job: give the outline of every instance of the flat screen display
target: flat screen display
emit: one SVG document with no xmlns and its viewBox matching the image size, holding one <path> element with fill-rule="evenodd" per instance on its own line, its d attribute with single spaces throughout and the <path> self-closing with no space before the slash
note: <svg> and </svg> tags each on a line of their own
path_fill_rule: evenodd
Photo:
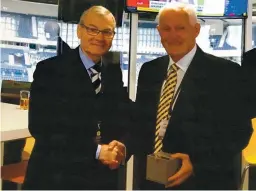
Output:
<svg viewBox="0 0 256 191">
<path fill-rule="evenodd" d="M 105 7 L 110 10 L 115 17 L 117 25 L 118 26 L 122 26 L 123 13 L 124 5 L 124 0 L 59 0 L 58 20 L 61 20 L 65 22 L 72 23 L 78 23 L 81 15 L 84 11 L 92 6 L 97 5 L 101 5 Z"/>
<path fill-rule="evenodd" d="M 198 16 L 210 16 L 231 17 L 243 17 L 247 16 L 247 8 L 248 0 L 126 0 L 126 8 L 128 12 L 158 12 L 160 8 L 167 4 L 168 3 L 175 2 L 179 2 L 192 4 L 195 8 Z"/>
</svg>

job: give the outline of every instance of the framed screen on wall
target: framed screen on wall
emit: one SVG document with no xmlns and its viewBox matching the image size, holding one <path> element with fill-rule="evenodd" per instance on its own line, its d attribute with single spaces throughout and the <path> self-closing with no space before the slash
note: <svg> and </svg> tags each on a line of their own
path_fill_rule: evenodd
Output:
<svg viewBox="0 0 256 191">
<path fill-rule="evenodd" d="M 247 15 L 247 8 L 248 0 L 126 0 L 126 10 L 129 12 L 158 12 L 160 8 L 167 4 L 168 3 L 175 2 L 179 2 L 192 4 L 195 8 L 197 12 L 198 16 L 202 16 L 205 17 L 210 16 L 210 17 L 214 16 L 219 17 L 246 17 Z"/>
<path fill-rule="evenodd" d="M 122 26 L 123 13 L 124 7 L 124 0 L 59 0 L 58 9 L 59 7 L 58 16 L 58 20 L 61 20 L 68 23 L 78 23 L 81 15 L 85 10 L 90 8 L 92 6 L 96 5 L 100 5 L 105 7 L 111 11 L 114 16 L 116 20 L 117 26 Z"/>
</svg>

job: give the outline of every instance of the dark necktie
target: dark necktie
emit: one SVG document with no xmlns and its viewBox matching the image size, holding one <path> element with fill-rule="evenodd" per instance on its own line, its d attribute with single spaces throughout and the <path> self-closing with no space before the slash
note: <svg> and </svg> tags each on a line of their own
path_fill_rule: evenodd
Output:
<svg viewBox="0 0 256 191">
<path fill-rule="evenodd" d="M 100 72 L 101 67 L 100 64 L 95 64 L 94 66 L 90 68 L 91 74 L 91 78 L 93 86 L 95 90 L 95 93 L 98 94 L 100 92 L 101 88 L 101 70 Z"/>
</svg>

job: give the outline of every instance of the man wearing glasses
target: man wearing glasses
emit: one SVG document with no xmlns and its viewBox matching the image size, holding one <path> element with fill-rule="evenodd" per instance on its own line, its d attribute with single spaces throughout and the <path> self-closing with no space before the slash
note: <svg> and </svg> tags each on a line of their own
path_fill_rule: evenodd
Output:
<svg viewBox="0 0 256 191">
<path fill-rule="evenodd" d="M 36 142 L 29 163 L 23 189 L 43 190 L 66 189 L 76 189 L 87 190 L 118 189 L 117 176 L 117 169 L 125 156 L 125 146 L 120 142 L 115 140 L 122 140 L 124 129 L 119 121 L 125 124 L 122 119 L 124 110 L 129 101 L 128 96 L 123 86 L 120 65 L 110 64 L 106 65 L 102 59 L 102 56 L 109 51 L 115 34 L 114 30 L 116 25 L 114 16 L 105 8 L 101 6 L 93 6 L 82 14 L 77 29 L 77 35 L 81 42 L 80 46 L 62 55 L 45 60 L 38 63 L 34 76 L 34 80 L 31 86 L 31 93 L 29 113 L 29 128 L 31 135 L 35 138 Z"/>
</svg>

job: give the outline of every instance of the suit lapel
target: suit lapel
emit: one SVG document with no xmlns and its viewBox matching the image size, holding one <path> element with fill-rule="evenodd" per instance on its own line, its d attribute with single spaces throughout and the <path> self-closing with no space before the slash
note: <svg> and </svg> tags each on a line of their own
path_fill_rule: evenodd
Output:
<svg viewBox="0 0 256 191">
<path fill-rule="evenodd" d="M 158 69 L 159 70 L 153 73 L 156 73 L 156 77 L 158 81 L 159 80 L 162 82 L 166 79 L 168 66 L 169 64 L 169 57 L 167 54 L 166 56 L 159 58 L 161 59 L 160 62 L 156 63 L 159 65 Z"/>
<path fill-rule="evenodd" d="M 75 66 L 74 69 L 74 75 L 77 77 L 81 78 L 81 83 L 85 84 L 88 91 L 89 91 L 96 95 L 95 92 L 91 79 L 80 57 L 79 52 L 79 48 L 78 46 L 75 50 L 71 50 L 73 51 L 73 58 L 75 58 L 71 61 L 73 64 L 73 61 Z M 107 71 L 108 66 L 109 62 L 103 58 L 102 60 L 101 75 L 101 92 L 104 92 L 105 88 L 106 90 L 107 82 L 106 84 L 107 75 L 112 75 L 108 73 L 111 71 Z"/>
<path fill-rule="evenodd" d="M 107 64 L 103 61 L 105 60 L 102 61 L 101 76 L 101 92 L 105 92 L 104 91 L 106 87 L 106 79 L 107 75 L 106 77 L 107 73 L 107 70 L 106 72 L 107 68 Z"/>
<path fill-rule="evenodd" d="M 198 97 L 198 87 L 200 87 L 200 84 L 206 82 L 202 79 L 206 79 L 206 74 L 204 69 L 203 68 L 205 67 L 205 63 L 203 63 L 203 59 L 204 55 L 203 51 L 198 47 L 197 46 L 197 51 L 185 74 L 180 85 L 180 92 L 173 109 L 173 113 L 174 112 L 176 108 L 184 104 L 182 104 L 185 98 L 193 99 L 194 97 Z"/>
<path fill-rule="evenodd" d="M 197 46 L 197 51 L 194 57 L 185 74 L 180 85 L 180 92 L 178 96 L 175 104 L 173 108 L 173 113 L 175 109 L 176 108 L 180 106 L 183 101 L 181 100 L 186 96 L 194 96 L 198 95 L 196 89 L 197 85 L 204 82 L 201 80 L 206 78 L 205 70 L 204 73 L 202 70 L 204 66 L 205 68 L 202 58 L 204 55 L 203 51 L 198 47 Z M 156 71 L 152 72 L 155 73 L 154 81 L 158 81 L 157 88 L 156 86 L 158 96 L 157 100 L 160 100 L 160 97 L 162 85 L 167 75 L 167 71 L 169 63 L 169 55 L 162 57 L 160 61 L 157 61 L 159 66 Z M 158 107 L 158 103 L 157 101 L 157 105 Z"/>
<path fill-rule="evenodd" d="M 80 57 L 79 52 L 79 47 L 75 48 L 77 49 L 72 50 L 73 56 L 71 57 L 75 59 L 72 59 L 71 63 L 73 66 L 73 74 L 74 78 L 78 79 L 78 80 L 81 85 L 81 87 L 85 87 L 87 92 L 90 93 L 95 94 L 95 91 L 92 84 L 91 79 Z M 70 68 L 66 68 L 69 70 L 70 70 Z"/>
<path fill-rule="evenodd" d="M 152 86 L 151 88 L 155 91 L 156 96 L 156 100 L 158 100 L 154 103 L 156 103 L 155 108 L 156 106 L 156 111 L 157 113 L 157 109 L 159 102 L 160 99 L 162 86 L 165 79 L 166 79 L 168 66 L 169 64 L 169 55 L 159 58 L 161 60 L 156 60 L 156 63 L 154 63 L 156 67 L 153 68 L 153 71 L 148 72 L 153 74 L 155 74 L 151 76 L 151 80 L 149 81 L 153 80 L 154 81 L 149 83 L 153 85 Z"/>
</svg>

